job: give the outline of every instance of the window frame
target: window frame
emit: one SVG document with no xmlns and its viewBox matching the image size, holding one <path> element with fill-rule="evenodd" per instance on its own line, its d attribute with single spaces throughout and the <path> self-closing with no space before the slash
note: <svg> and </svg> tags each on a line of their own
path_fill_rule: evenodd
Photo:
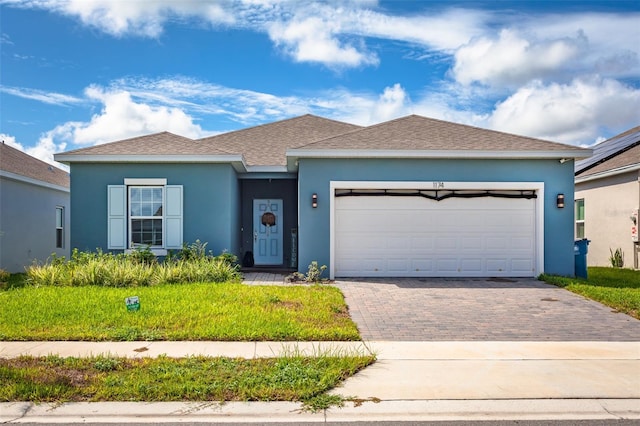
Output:
<svg viewBox="0 0 640 426">
<path fill-rule="evenodd" d="M 162 233 L 162 247 L 153 246 L 149 249 L 157 256 L 166 256 L 169 250 L 180 250 L 183 245 L 183 222 L 183 195 L 184 189 L 183 185 L 169 184 L 166 178 L 124 178 L 123 184 L 107 184 L 107 250 L 121 250 L 128 254 L 137 248 L 131 246 L 130 233 L 129 186 L 154 186 L 163 188 Z"/>
<path fill-rule="evenodd" d="M 574 217 L 575 221 L 574 228 L 574 233 L 575 239 L 584 239 L 586 234 L 585 229 L 586 228 L 585 223 L 585 198 L 580 198 L 575 200 L 574 205 Z M 581 228 L 581 232 L 579 232 L 579 227 Z M 581 203 L 581 209 L 579 208 Z M 580 215 L 579 213 L 583 213 Z"/>
<path fill-rule="evenodd" d="M 132 250 L 148 247 L 152 250 L 165 249 L 165 186 L 157 185 L 127 185 L 127 234 L 128 238 L 127 249 Z M 152 210 L 152 215 L 132 215 L 132 205 L 133 203 L 131 195 L 133 189 L 146 190 L 160 189 L 162 215 L 155 215 Z M 139 243 L 134 243 L 133 238 L 133 220 L 161 220 L 161 236 L 162 244 L 158 245 Z M 150 203 L 154 202 L 153 197 Z"/>
<path fill-rule="evenodd" d="M 64 206 L 56 206 L 55 227 L 55 245 L 56 249 L 65 249 L 65 240 L 64 236 L 65 226 L 65 214 L 64 210 L 65 210 Z"/>
</svg>

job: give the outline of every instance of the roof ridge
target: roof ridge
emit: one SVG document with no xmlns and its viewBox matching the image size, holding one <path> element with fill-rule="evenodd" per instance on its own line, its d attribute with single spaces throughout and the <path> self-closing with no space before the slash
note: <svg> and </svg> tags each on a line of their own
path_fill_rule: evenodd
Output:
<svg viewBox="0 0 640 426">
<path fill-rule="evenodd" d="M 269 126 L 278 125 L 295 120 L 298 120 L 306 117 L 310 117 L 318 119 L 325 121 L 330 121 L 341 124 L 347 124 L 357 126 L 353 124 L 344 122 L 338 120 L 327 118 L 312 114 L 309 113 L 301 115 L 287 118 L 281 120 L 264 123 L 253 126 L 229 131 L 210 136 L 205 137 L 195 140 L 198 141 L 207 141 L 222 136 L 227 136 L 232 135 L 236 133 L 254 129 L 258 129 Z"/>
<path fill-rule="evenodd" d="M 448 126 L 457 126 L 476 131 L 503 134 L 501 135 L 522 139 L 526 139 L 531 141 L 548 143 L 571 148 L 576 148 L 575 146 L 538 138 L 531 137 L 490 129 L 483 128 L 466 124 L 453 122 L 420 115 L 415 113 L 413 114 L 407 115 L 371 125 L 358 128 L 344 133 L 320 140 L 311 142 L 295 149 L 304 148 L 317 143 L 327 142 L 333 139 L 339 138 L 349 134 L 374 129 L 378 127 L 385 126 L 395 122 L 405 121 L 409 119 L 416 118 L 442 124 Z"/>
</svg>

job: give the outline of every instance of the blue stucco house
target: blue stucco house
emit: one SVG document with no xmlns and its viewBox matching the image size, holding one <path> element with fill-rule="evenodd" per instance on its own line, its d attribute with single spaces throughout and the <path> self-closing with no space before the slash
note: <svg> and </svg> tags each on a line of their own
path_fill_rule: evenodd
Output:
<svg viewBox="0 0 640 426">
<path fill-rule="evenodd" d="M 12 273 L 25 272 L 26 268 L 37 262 L 44 263 L 53 255 L 69 257 L 69 210 L 70 202 L 69 173 L 44 162 L 2 142 L 0 146 L 0 268 Z"/>
<path fill-rule="evenodd" d="M 452 277 L 530 277 L 545 273 L 573 275 L 573 169 L 574 159 L 590 156 L 591 150 L 412 115 L 367 127 L 363 127 L 310 115 L 303 116 L 196 140 L 164 132 L 57 154 L 55 158 L 71 167 L 71 246 L 83 250 L 127 251 L 138 245 L 150 245 L 159 256 L 180 248 L 183 242 L 206 241 L 214 252 L 230 251 L 242 258 L 251 251 L 256 266 L 294 268 L 304 272 L 312 260 L 327 265 L 330 277 L 423 276 Z"/>
</svg>

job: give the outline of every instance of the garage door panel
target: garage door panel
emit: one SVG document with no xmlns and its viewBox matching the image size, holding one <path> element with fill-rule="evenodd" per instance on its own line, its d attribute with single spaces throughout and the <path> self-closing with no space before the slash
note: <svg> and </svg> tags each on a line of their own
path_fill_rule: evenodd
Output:
<svg viewBox="0 0 640 426">
<path fill-rule="evenodd" d="M 411 246 L 412 250 L 422 250 L 420 249 L 429 250 L 433 250 L 435 242 L 433 238 L 429 237 L 422 237 L 410 236 Z"/>
<path fill-rule="evenodd" d="M 524 273 L 530 273 L 534 271 L 534 266 L 532 260 L 527 258 L 520 259 L 512 259 L 511 269 L 517 272 Z"/>
<path fill-rule="evenodd" d="M 511 239 L 511 248 L 516 250 L 520 249 L 521 250 L 525 250 L 529 251 L 533 249 L 534 247 L 534 242 L 533 238 L 526 236 L 522 236 L 524 237 L 515 237 Z"/>
<path fill-rule="evenodd" d="M 487 259 L 487 272 L 493 274 L 499 274 L 508 270 L 507 266 L 509 263 L 507 259 Z"/>
<path fill-rule="evenodd" d="M 411 276 L 416 275 L 433 272 L 433 259 L 426 257 L 423 258 L 411 259 L 411 267 L 407 274 Z"/>
<path fill-rule="evenodd" d="M 509 248 L 509 236 L 498 236 L 496 237 L 490 237 L 486 238 L 486 246 L 487 250 L 505 250 Z"/>
<path fill-rule="evenodd" d="M 442 258 L 436 260 L 436 273 L 453 273 L 457 272 L 458 268 L 458 258 Z"/>
<path fill-rule="evenodd" d="M 441 250 L 455 250 L 457 247 L 457 238 L 453 237 L 438 237 L 436 240 L 436 249 Z"/>
<path fill-rule="evenodd" d="M 482 259 L 478 258 L 464 258 L 460 260 L 460 272 L 464 272 L 473 274 L 482 273 L 483 271 L 483 263 Z"/>
<path fill-rule="evenodd" d="M 334 246 L 335 276 L 532 276 L 535 270 L 535 200 L 491 198 L 449 199 L 439 202 L 418 197 L 337 197 L 335 203 Z"/>
<path fill-rule="evenodd" d="M 461 244 L 460 246 L 462 250 L 468 251 L 477 250 L 481 250 L 484 248 L 483 241 L 482 237 L 469 237 L 463 236 L 459 239 L 461 239 Z"/>
</svg>

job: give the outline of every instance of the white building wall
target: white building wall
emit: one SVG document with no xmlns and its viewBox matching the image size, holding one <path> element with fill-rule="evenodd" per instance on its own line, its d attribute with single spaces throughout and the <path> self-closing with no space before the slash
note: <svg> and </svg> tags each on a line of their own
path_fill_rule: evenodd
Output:
<svg viewBox="0 0 640 426">
<path fill-rule="evenodd" d="M 610 249 L 615 250 L 620 247 L 624 253 L 625 267 L 634 267 L 634 245 L 631 238 L 631 228 L 633 223 L 630 219 L 633 209 L 639 208 L 640 198 L 640 188 L 638 171 L 628 173 L 575 184 L 575 199 L 585 199 L 585 237 L 591 241 L 588 249 L 587 262 L 588 266 L 610 266 Z"/>
<path fill-rule="evenodd" d="M 69 256 L 70 228 L 70 194 L 68 190 L 56 189 L 2 176 L 0 180 L 0 267 L 12 273 L 22 272 L 35 261 L 44 262 L 54 253 L 58 256 Z M 61 206 L 65 208 L 64 239 L 64 248 L 56 249 L 56 206 Z"/>
</svg>

